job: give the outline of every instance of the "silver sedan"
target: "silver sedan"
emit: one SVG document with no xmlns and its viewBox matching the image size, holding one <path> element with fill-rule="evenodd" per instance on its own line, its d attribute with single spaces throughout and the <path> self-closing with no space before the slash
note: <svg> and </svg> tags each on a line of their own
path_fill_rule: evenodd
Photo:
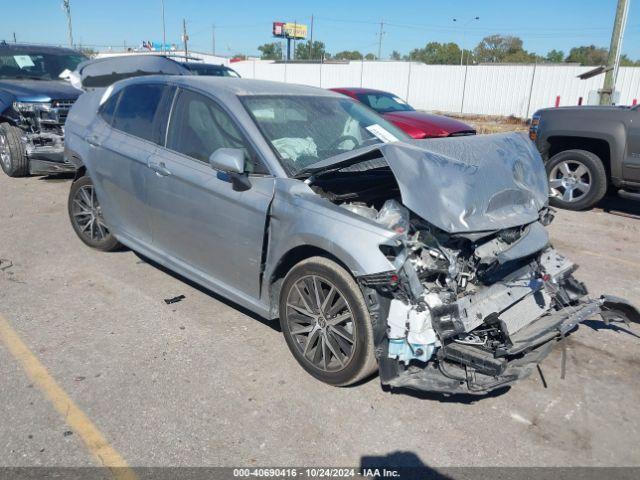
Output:
<svg viewBox="0 0 640 480">
<path fill-rule="evenodd" d="M 119 81 L 111 86 L 82 94 L 67 119 L 66 157 L 79 168 L 70 192 L 68 210 L 73 227 L 83 243 L 104 251 L 127 247 L 269 319 L 278 319 L 289 348 L 302 367 L 316 378 L 334 385 L 350 385 L 379 370 L 383 385 L 452 393 L 484 393 L 523 378 L 547 355 L 554 343 L 572 331 L 580 321 L 601 314 L 607 321 L 638 317 L 636 309 L 614 296 L 588 300 L 586 288 L 571 275 L 576 266 L 552 248 L 545 227 L 554 216 L 547 207 L 548 189 L 544 167 L 532 144 L 520 134 L 414 141 L 372 111 L 346 97 L 316 88 L 253 80 L 176 76 L 150 76 Z"/>
</svg>

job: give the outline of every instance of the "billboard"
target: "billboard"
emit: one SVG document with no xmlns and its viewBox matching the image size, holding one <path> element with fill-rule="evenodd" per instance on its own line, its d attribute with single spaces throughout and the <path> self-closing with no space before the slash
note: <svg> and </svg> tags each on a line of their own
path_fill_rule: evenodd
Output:
<svg viewBox="0 0 640 480">
<path fill-rule="evenodd" d="M 299 24 L 294 22 L 273 22 L 273 36 L 277 37 L 295 39 L 305 39 L 307 35 L 307 25 L 303 24 Z"/>
</svg>

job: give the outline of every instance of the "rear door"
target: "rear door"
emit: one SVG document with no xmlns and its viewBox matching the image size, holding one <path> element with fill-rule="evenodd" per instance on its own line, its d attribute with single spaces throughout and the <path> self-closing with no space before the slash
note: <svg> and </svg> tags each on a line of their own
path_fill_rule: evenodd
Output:
<svg viewBox="0 0 640 480">
<path fill-rule="evenodd" d="M 162 137 L 163 115 L 166 123 L 166 112 L 162 107 L 171 97 L 174 88 L 161 84 L 149 84 L 143 83 L 126 86 L 119 94 L 115 105 L 105 104 L 101 113 L 109 123 L 94 129 L 90 134 L 87 140 L 95 151 L 95 159 L 92 163 L 91 175 L 101 204 L 106 222 L 116 234 L 144 244 L 150 244 L 151 236 L 148 210 L 146 204 L 146 187 L 154 172 L 148 168 L 148 160 L 157 150 L 159 141 Z"/>
<path fill-rule="evenodd" d="M 166 148 L 160 150 L 153 160 L 156 173 L 149 182 L 148 201 L 150 206 L 154 248 L 162 250 L 186 265 L 187 269 L 193 272 L 221 293 L 253 300 L 259 299 L 259 283 L 267 213 L 273 196 L 275 180 L 269 173 L 242 131 L 224 107 L 209 97 L 193 91 L 180 89 L 174 102 L 166 137 Z M 234 191 L 229 175 L 211 168 L 207 159 L 216 149 L 225 148 L 243 148 L 246 152 L 247 172 L 251 187 L 244 191 Z"/>
</svg>

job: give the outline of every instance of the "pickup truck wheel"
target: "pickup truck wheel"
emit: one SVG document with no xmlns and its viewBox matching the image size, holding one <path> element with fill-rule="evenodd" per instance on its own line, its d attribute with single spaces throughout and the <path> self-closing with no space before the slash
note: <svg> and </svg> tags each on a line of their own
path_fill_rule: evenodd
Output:
<svg viewBox="0 0 640 480">
<path fill-rule="evenodd" d="M 68 213 L 74 230 L 80 239 L 87 245 L 93 248 L 104 251 L 112 251 L 120 249 L 121 245 L 106 225 L 102 216 L 102 211 L 91 180 L 89 176 L 83 176 L 72 183 L 68 200 Z"/>
<path fill-rule="evenodd" d="M 352 276 L 343 268 L 331 260 L 321 257 L 311 257 L 295 265 L 285 277 L 280 294 L 280 324 L 289 349 L 302 367 L 314 377 L 326 383 L 337 386 L 348 386 L 372 374 L 377 368 L 374 350 L 372 322 L 361 291 Z"/>
<path fill-rule="evenodd" d="M 0 165 L 3 171 L 10 177 L 23 177 L 29 175 L 29 166 L 28 159 L 26 155 L 25 147 L 21 139 L 22 131 L 18 128 L 6 123 L 0 124 Z"/>
<path fill-rule="evenodd" d="M 561 152 L 553 156 L 546 165 L 551 195 L 550 204 L 557 207 L 572 210 L 582 210 L 592 207 L 603 198 L 607 190 L 607 176 L 601 159 L 596 155 L 588 151 L 575 149 Z"/>
</svg>

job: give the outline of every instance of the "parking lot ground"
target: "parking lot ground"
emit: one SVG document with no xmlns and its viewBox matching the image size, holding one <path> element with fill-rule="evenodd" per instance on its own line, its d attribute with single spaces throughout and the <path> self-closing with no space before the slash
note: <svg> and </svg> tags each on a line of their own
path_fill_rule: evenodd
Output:
<svg viewBox="0 0 640 480">
<path fill-rule="evenodd" d="M 593 320 L 567 339 L 567 378 L 560 379 L 561 349 L 557 348 L 542 364 L 546 387 L 538 374 L 490 397 L 478 398 L 384 392 L 375 377 L 353 388 L 335 388 L 319 383 L 301 369 L 290 354 L 276 324 L 264 321 L 211 293 L 150 264 L 132 252 L 104 253 L 90 250 L 76 238 L 67 219 L 66 200 L 70 183 L 69 179 L 10 179 L 0 174 L 0 315 L 60 388 L 86 416 L 113 449 L 131 466 L 359 466 L 363 457 L 383 457 L 401 451 L 429 466 L 640 466 L 640 325 L 607 327 Z M 57 411 L 46 390 L 28 376 L 20 360 L 0 340 L 0 464 L 4 466 L 81 466 L 101 464 L 78 432 Z M 596 296 L 605 292 L 627 298 L 640 306 L 640 251 L 638 247 L 640 220 L 627 216 L 629 207 L 622 204 L 622 216 L 601 209 L 580 213 L 559 211 L 550 231 L 555 245 L 581 266 L 578 275 Z M 168 306 L 162 299 L 185 294 L 183 301 Z"/>
</svg>

